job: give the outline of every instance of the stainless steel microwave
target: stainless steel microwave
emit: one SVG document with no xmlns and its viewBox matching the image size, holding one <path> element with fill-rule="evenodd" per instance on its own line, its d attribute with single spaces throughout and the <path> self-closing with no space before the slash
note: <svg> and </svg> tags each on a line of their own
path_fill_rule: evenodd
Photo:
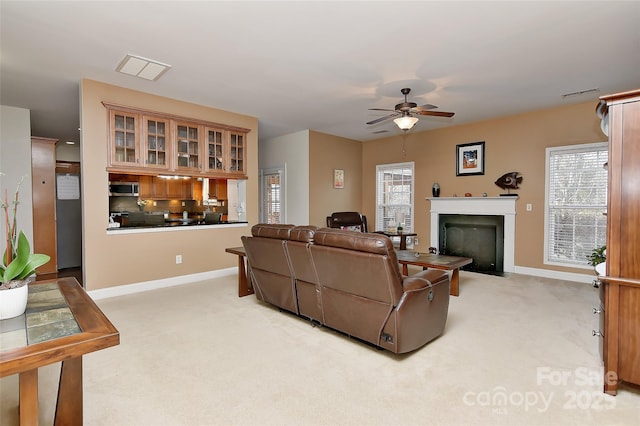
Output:
<svg viewBox="0 0 640 426">
<path fill-rule="evenodd" d="M 109 182 L 109 196 L 139 196 L 139 183 L 135 182 Z"/>
</svg>

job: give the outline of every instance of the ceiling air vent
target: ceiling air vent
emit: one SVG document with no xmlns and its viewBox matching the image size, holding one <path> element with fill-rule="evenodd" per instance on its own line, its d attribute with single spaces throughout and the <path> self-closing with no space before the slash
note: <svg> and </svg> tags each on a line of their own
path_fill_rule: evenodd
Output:
<svg viewBox="0 0 640 426">
<path fill-rule="evenodd" d="M 120 63 L 116 69 L 116 71 L 149 80 L 155 81 L 168 70 L 172 66 L 156 61 L 133 55 L 128 54 Z"/>
</svg>

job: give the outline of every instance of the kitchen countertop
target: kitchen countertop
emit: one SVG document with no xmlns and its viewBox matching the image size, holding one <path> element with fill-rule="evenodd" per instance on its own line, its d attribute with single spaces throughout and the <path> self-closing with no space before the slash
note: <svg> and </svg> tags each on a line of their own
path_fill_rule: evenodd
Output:
<svg viewBox="0 0 640 426">
<path fill-rule="evenodd" d="M 123 231 L 140 230 L 161 230 L 169 228 L 203 228 L 224 227 L 228 227 L 228 225 L 245 225 L 249 223 L 246 221 L 223 221 L 219 223 L 205 223 L 204 220 L 190 219 L 166 219 L 164 224 L 152 225 L 123 226 L 115 228 L 107 228 L 108 233 L 118 233 Z"/>
</svg>

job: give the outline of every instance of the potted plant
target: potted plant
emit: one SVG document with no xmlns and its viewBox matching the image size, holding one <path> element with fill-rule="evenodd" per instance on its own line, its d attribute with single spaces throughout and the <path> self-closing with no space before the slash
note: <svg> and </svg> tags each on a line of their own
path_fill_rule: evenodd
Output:
<svg viewBox="0 0 640 426">
<path fill-rule="evenodd" d="M 26 308 L 28 293 L 28 284 L 34 280 L 36 268 L 45 264 L 50 260 L 50 256 L 43 254 L 33 254 L 28 240 L 23 231 L 17 232 L 17 222 L 16 215 L 19 202 L 19 192 L 20 186 L 24 180 L 24 175 L 18 184 L 13 201 L 10 204 L 6 189 L 3 197 L 0 201 L 5 216 L 6 248 L 0 263 L 0 320 L 14 317 L 23 314 Z"/>
<path fill-rule="evenodd" d="M 598 287 L 600 282 L 598 278 L 599 274 L 596 268 L 599 264 L 606 262 L 606 247 L 604 244 L 603 246 L 593 249 L 590 255 L 587 256 L 590 266 L 594 267 L 594 271 L 596 275 L 596 278 L 593 283 L 595 287 Z"/>
</svg>

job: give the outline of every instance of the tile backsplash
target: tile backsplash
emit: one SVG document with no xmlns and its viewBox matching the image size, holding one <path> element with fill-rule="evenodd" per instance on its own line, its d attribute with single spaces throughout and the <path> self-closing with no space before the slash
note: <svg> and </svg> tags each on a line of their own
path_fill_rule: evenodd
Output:
<svg viewBox="0 0 640 426">
<path fill-rule="evenodd" d="M 158 212 L 181 213 L 186 210 L 191 213 L 200 213 L 204 211 L 214 211 L 226 213 L 227 207 L 215 207 L 203 206 L 201 202 L 194 200 L 156 200 L 154 206 L 154 201 L 148 200 L 148 204 L 141 208 L 137 205 L 138 197 L 117 196 L 109 197 L 109 211 L 112 213 L 118 212 L 133 211 Z"/>
</svg>

